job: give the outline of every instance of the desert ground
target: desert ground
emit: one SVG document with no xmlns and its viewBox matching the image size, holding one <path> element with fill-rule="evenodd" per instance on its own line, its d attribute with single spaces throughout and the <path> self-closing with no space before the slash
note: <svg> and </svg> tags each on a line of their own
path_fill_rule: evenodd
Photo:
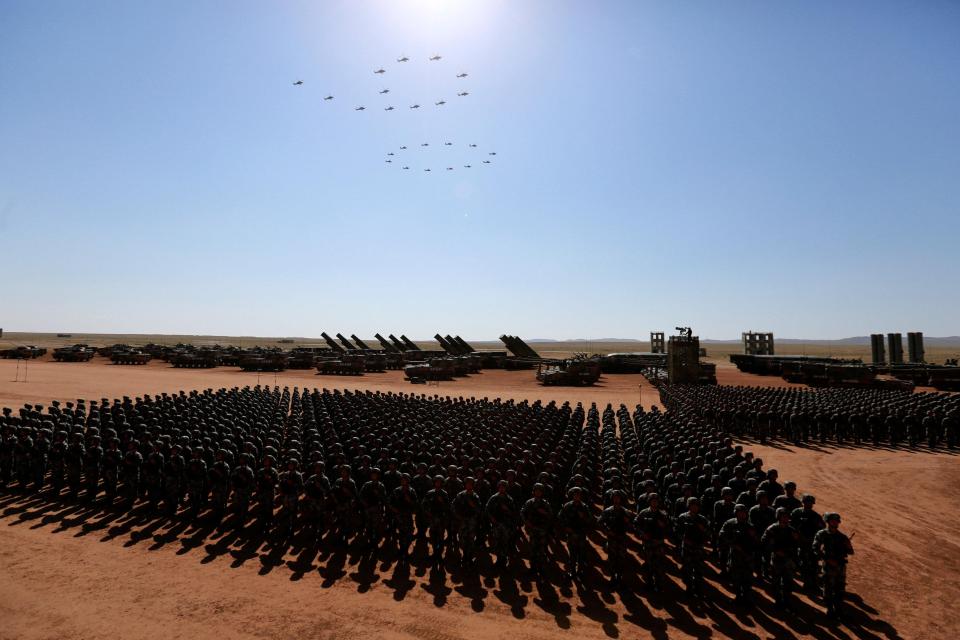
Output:
<svg viewBox="0 0 960 640">
<path fill-rule="evenodd" d="M 143 518 L 84 512 L 79 508 L 3 496 L 0 505 L 0 638 L 354 638 L 363 637 L 428 639 L 527 638 L 948 638 L 960 636 L 960 618 L 954 613 L 960 594 L 960 513 L 946 505 L 943 494 L 960 481 L 957 455 L 868 447 L 758 445 L 746 442 L 766 463 L 817 496 L 819 510 L 840 510 L 857 552 L 848 568 L 849 613 L 843 625 L 829 624 L 820 605 L 802 597 L 796 615 L 777 615 L 767 593 L 751 611 L 734 607 L 724 587 L 711 580 L 706 605 L 692 607 L 677 583 L 660 596 L 638 588 L 621 596 L 608 591 L 485 576 L 476 581 L 414 565 L 407 571 L 389 564 L 361 567 L 351 558 L 300 549 L 238 548 L 227 535 Z M 142 367 L 109 365 L 100 357 L 89 363 L 54 363 L 48 357 L 28 364 L 25 383 L 17 362 L 0 360 L 0 406 L 19 407 L 22 403 L 105 397 L 258 384 L 380 390 L 433 394 L 649 405 L 657 402 L 654 390 L 638 375 L 605 376 L 594 389 L 540 388 L 531 371 L 490 371 L 434 386 L 411 386 L 398 371 L 347 379 L 299 371 L 257 375 L 230 368 L 181 371 L 158 361 Z M 777 379 L 745 375 L 722 363 L 717 370 L 720 384 L 787 384 Z"/>
</svg>

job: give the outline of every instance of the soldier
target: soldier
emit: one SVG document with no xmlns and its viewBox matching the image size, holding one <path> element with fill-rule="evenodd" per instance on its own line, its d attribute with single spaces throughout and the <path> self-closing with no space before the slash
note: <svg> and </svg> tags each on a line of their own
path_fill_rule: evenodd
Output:
<svg viewBox="0 0 960 640">
<path fill-rule="evenodd" d="M 12 481 L 15 453 L 16 438 L 13 435 L 14 429 L 12 424 L 5 423 L 0 434 L 0 488 L 4 488 Z M 9 409 L 4 407 L 5 417 L 9 414 Z"/>
<path fill-rule="evenodd" d="M 797 487 L 796 483 L 792 481 L 787 481 L 784 485 L 784 494 L 775 498 L 772 505 L 775 510 L 782 507 L 787 509 L 788 514 L 792 514 L 794 510 L 802 506 L 801 500 L 795 497 Z"/>
<path fill-rule="evenodd" d="M 583 488 L 576 486 L 571 488 L 568 494 L 571 499 L 561 508 L 558 518 L 562 532 L 565 534 L 569 561 L 567 567 L 566 575 L 568 579 L 582 578 L 588 544 L 587 537 L 595 524 L 595 519 L 589 508 L 582 500 Z"/>
<path fill-rule="evenodd" d="M 48 462 L 48 457 L 50 449 L 50 440 L 52 423 L 47 420 L 42 428 L 37 431 L 37 435 L 32 452 L 31 461 L 31 472 L 34 491 L 38 492 L 42 491 L 45 480 Z"/>
<path fill-rule="evenodd" d="M 299 460 L 291 457 L 287 462 L 286 470 L 279 475 L 277 484 L 279 492 L 280 504 L 279 524 L 282 535 L 289 539 L 293 536 L 296 525 L 299 506 L 300 495 L 303 489 L 303 476 L 299 469 Z"/>
<path fill-rule="evenodd" d="M 185 471 L 185 479 L 190 518 L 196 519 L 206 505 L 208 493 L 208 483 L 207 464 L 203 457 L 203 450 L 200 446 L 193 448 L 191 458 L 187 464 Z"/>
<path fill-rule="evenodd" d="M 19 437 L 16 444 L 15 462 L 17 479 L 20 491 L 27 492 L 32 478 L 32 473 L 31 462 L 33 457 L 34 441 L 31 435 L 31 429 L 23 425 L 19 431 Z"/>
<path fill-rule="evenodd" d="M 108 437 L 107 444 L 107 448 L 104 453 L 102 467 L 102 471 L 105 495 L 108 505 L 112 503 L 117 494 L 117 489 L 120 477 L 120 471 L 123 464 L 125 454 L 120 448 L 120 440 L 116 436 Z"/>
<path fill-rule="evenodd" d="M 608 571 L 610 575 L 610 587 L 616 589 L 620 587 L 623 573 L 623 569 L 627 559 L 627 552 L 628 534 L 634 519 L 633 514 L 622 505 L 623 495 L 618 492 L 611 496 L 612 504 L 603 510 L 601 519 L 606 535 L 606 544 Z"/>
<path fill-rule="evenodd" d="M 544 486 L 540 483 L 534 483 L 533 488 L 533 497 L 526 501 L 521 510 L 521 514 L 530 545 L 530 570 L 533 575 L 541 575 L 547 561 L 547 549 L 548 535 L 552 526 L 553 514 L 549 503 L 544 497 Z"/>
<path fill-rule="evenodd" d="M 313 473 L 306 481 L 304 488 L 304 510 L 308 525 L 311 529 L 316 540 L 320 540 L 326 525 L 325 520 L 327 507 L 331 492 L 331 486 L 329 480 L 325 474 L 325 463 L 321 460 L 316 460 L 313 466 Z"/>
<path fill-rule="evenodd" d="M 769 498 L 765 490 L 760 490 L 756 492 L 757 504 L 751 507 L 748 512 L 748 521 L 755 529 L 757 533 L 761 535 L 766 531 L 769 526 L 776 522 L 776 511 L 769 506 Z M 761 548 L 758 558 L 759 563 L 758 567 L 760 575 L 765 579 L 768 577 L 769 557 L 769 553 L 765 548 Z"/>
<path fill-rule="evenodd" d="M 506 568 L 509 557 L 513 554 L 515 547 L 516 526 L 518 513 L 515 503 L 508 493 L 508 483 L 505 479 L 497 482 L 497 492 L 491 496 L 485 507 L 485 512 L 491 528 L 492 548 L 493 553 L 497 555 L 496 568 L 501 569 Z"/>
<path fill-rule="evenodd" d="M 758 541 L 758 537 L 755 528 L 748 522 L 748 512 L 745 505 L 737 504 L 734 510 L 735 516 L 723 524 L 720 533 L 720 537 L 723 541 L 727 551 L 726 560 L 727 572 L 732 582 L 738 603 L 749 604 L 752 590 L 753 572 L 755 563 L 754 554 Z"/>
<path fill-rule="evenodd" d="M 446 533 L 450 520 L 450 499 L 444 487 L 444 477 L 438 474 L 434 479 L 433 488 L 426 495 L 424 504 L 429 520 L 429 538 L 432 549 L 432 558 L 435 566 L 440 567 L 443 561 L 443 551 L 446 540 Z"/>
<path fill-rule="evenodd" d="M 99 490 L 98 488 L 103 454 L 103 450 L 100 446 L 100 435 L 91 435 L 89 447 L 86 447 L 83 459 L 84 477 L 86 488 L 85 501 L 92 502 L 95 500 Z"/>
<path fill-rule="evenodd" d="M 847 558 L 854 553 L 850 538 L 838 530 L 841 520 L 839 513 L 827 513 L 825 518 L 827 526 L 815 535 L 812 547 L 814 555 L 822 561 L 821 577 L 823 582 L 823 595 L 827 608 L 828 617 L 836 619 L 840 617 L 842 603 L 845 596 Z"/>
<path fill-rule="evenodd" d="M 637 528 L 640 532 L 643 545 L 644 567 L 648 585 L 653 592 L 658 593 L 662 590 L 665 578 L 666 552 L 665 542 L 670 523 L 667 514 L 660 509 L 660 500 L 658 494 L 651 494 L 648 498 L 648 507 L 642 510 L 638 515 L 636 521 Z"/>
<path fill-rule="evenodd" d="M 230 484 L 232 492 L 231 505 L 237 520 L 237 528 L 242 530 L 245 525 L 249 510 L 250 501 L 257 483 L 257 478 L 249 462 L 254 458 L 248 453 L 242 453 L 239 458 L 238 464 L 232 469 L 230 476 Z"/>
<path fill-rule="evenodd" d="M 700 512 L 700 499 L 691 496 L 687 501 L 687 511 L 678 517 L 677 524 L 680 542 L 680 556 L 683 579 L 688 595 L 698 599 L 703 597 L 703 570 L 706 553 L 705 546 L 709 536 L 709 522 Z"/>
<path fill-rule="evenodd" d="M 712 520 L 713 528 L 713 547 L 716 558 L 721 566 L 721 571 L 725 574 L 727 565 L 726 560 L 726 549 L 725 544 L 720 535 L 720 531 L 723 525 L 729 520 L 735 516 L 735 506 L 733 491 L 731 487 L 724 486 L 721 491 L 721 499 L 715 502 L 713 506 L 713 516 Z"/>
<path fill-rule="evenodd" d="M 802 580 L 806 591 L 815 591 L 817 587 L 817 560 L 812 551 L 813 539 L 817 532 L 824 528 L 825 524 L 820 514 L 813 509 L 816 500 L 814 496 L 809 494 L 804 494 L 801 499 L 802 507 L 791 512 L 791 524 L 800 536 L 800 550 L 799 557 Z"/>
<path fill-rule="evenodd" d="M 336 514 L 337 535 L 341 543 L 346 543 L 353 534 L 354 522 L 354 507 L 357 496 L 357 488 L 352 476 L 349 465 L 341 465 L 340 470 L 340 476 L 334 483 L 333 492 Z"/>
<path fill-rule="evenodd" d="M 279 473 L 275 467 L 276 460 L 273 454 L 269 453 L 263 456 L 262 465 L 256 475 L 256 482 L 257 518 L 264 531 L 268 530 L 273 522 L 276 488 L 279 481 Z"/>
<path fill-rule="evenodd" d="M 54 497 L 58 497 L 64 485 L 65 475 L 65 459 L 67 447 L 66 439 L 68 432 L 59 430 L 54 434 L 54 441 L 51 446 L 48 458 L 50 469 L 51 492 Z"/>
<path fill-rule="evenodd" d="M 379 547 L 383 534 L 384 511 L 386 506 L 387 498 L 385 485 L 380 479 L 380 469 L 376 467 L 370 467 L 368 475 L 369 479 L 364 483 L 359 492 L 359 499 L 360 505 L 363 510 L 364 526 L 364 543 L 367 549 L 375 552 Z"/>
<path fill-rule="evenodd" d="M 142 454 L 137 450 L 136 442 L 131 440 L 122 462 L 121 473 L 123 484 L 123 496 L 124 508 L 128 509 L 132 509 L 136 500 L 139 490 L 142 461 Z"/>
<path fill-rule="evenodd" d="M 797 553 L 800 543 L 800 535 L 790 524 L 791 516 L 786 507 L 779 507 L 776 512 L 776 521 L 765 529 L 761 539 L 761 544 L 769 561 L 768 571 L 773 583 L 776 596 L 776 604 L 781 608 L 789 608 L 789 598 L 793 587 Z"/>
<path fill-rule="evenodd" d="M 211 491 L 211 505 L 215 520 L 219 522 L 222 518 L 227 506 L 228 498 L 230 493 L 231 477 L 231 471 L 229 463 L 227 461 L 227 451 L 221 448 L 216 451 L 214 464 L 210 467 L 209 480 Z"/>
<path fill-rule="evenodd" d="M 163 488 L 164 470 L 166 459 L 162 449 L 164 444 L 159 440 L 155 440 L 143 464 L 143 484 L 146 491 L 149 509 L 155 513 L 164 494 Z"/>
<path fill-rule="evenodd" d="M 390 495 L 390 508 L 396 525 L 399 557 L 405 561 L 408 557 L 410 544 L 413 539 L 414 519 L 419 507 L 419 500 L 415 491 L 411 486 L 411 480 L 408 473 L 400 473 L 400 485 L 394 489 Z"/>
<path fill-rule="evenodd" d="M 455 497 L 452 505 L 457 524 L 457 539 L 460 546 L 461 564 L 470 568 L 476 564 L 475 550 L 479 531 L 480 521 L 483 509 L 481 499 L 475 489 L 475 480 L 472 476 L 464 479 L 464 489 Z"/>
<path fill-rule="evenodd" d="M 170 457 L 164 465 L 165 513 L 171 518 L 176 516 L 184 491 L 185 484 L 186 462 L 181 452 L 183 447 L 178 443 L 171 445 Z"/>
<path fill-rule="evenodd" d="M 426 494 L 433 488 L 433 480 L 428 474 L 428 468 L 426 464 L 421 462 L 417 465 L 416 473 L 411 480 L 411 486 L 421 502 L 417 515 L 417 538 L 422 540 L 426 538 L 429 527 L 429 518 L 423 505 L 426 498 Z"/>
</svg>

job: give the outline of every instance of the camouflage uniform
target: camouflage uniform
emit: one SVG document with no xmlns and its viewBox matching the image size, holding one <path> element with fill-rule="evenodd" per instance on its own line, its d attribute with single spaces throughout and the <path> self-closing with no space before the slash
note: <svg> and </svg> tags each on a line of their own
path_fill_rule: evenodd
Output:
<svg viewBox="0 0 960 640">
<path fill-rule="evenodd" d="M 586 554 L 588 545 L 587 536 L 594 525 L 594 517 L 585 503 L 571 500 L 561 507 L 558 519 L 562 528 L 566 535 L 567 549 L 569 560 L 567 571 L 571 577 L 581 573 L 586 561 Z"/>
<path fill-rule="evenodd" d="M 638 513 L 636 522 L 642 538 L 643 544 L 644 569 L 648 584 L 652 590 L 659 591 L 662 587 L 665 579 L 666 559 L 665 539 L 669 528 L 669 520 L 666 514 L 658 508 L 651 506 Z"/>
<path fill-rule="evenodd" d="M 221 517 L 226 509 L 230 492 L 231 476 L 231 471 L 229 463 L 225 460 L 225 455 L 222 451 L 218 452 L 217 459 L 210 469 L 209 480 L 211 491 L 211 506 L 217 517 Z"/>
<path fill-rule="evenodd" d="M 441 562 L 443 550 L 446 540 L 446 533 L 450 519 L 450 501 L 447 492 L 435 480 L 435 487 L 427 493 L 424 504 L 429 520 L 429 537 L 433 555 L 436 562 Z"/>
<path fill-rule="evenodd" d="M 238 526 L 242 527 L 245 522 L 249 509 L 251 499 L 256 483 L 256 477 L 252 469 L 242 455 L 240 464 L 236 465 L 231 472 L 230 481 L 232 492 L 231 502 L 232 510 L 238 517 Z"/>
<path fill-rule="evenodd" d="M 541 497 L 534 497 L 527 500 L 521 509 L 521 513 L 530 545 L 530 558 L 531 569 L 536 572 L 542 570 L 547 561 L 547 547 L 549 531 L 552 524 L 553 516 L 552 510 L 547 500 L 543 498 L 541 493 Z"/>
<path fill-rule="evenodd" d="M 131 446 L 124 457 L 122 465 L 123 497 L 129 508 L 133 506 L 137 497 L 139 489 L 142 460 L 142 454 Z"/>
<path fill-rule="evenodd" d="M 299 501 L 303 486 L 303 475 L 297 468 L 296 460 L 290 460 L 286 471 L 279 475 L 278 484 L 279 495 L 281 502 L 281 507 L 279 516 L 280 520 L 279 525 L 286 536 L 292 536 L 295 528 L 299 509 Z"/>
<path fill-rule="evenodd" d="M 378 478 L 378 473 L 375 477 L 371 477 L 361 488 L 359 494 L 360 505 L 363 509 L 364 519 L 365 541 L 368 546 L 375 548 L 380 544 L 383 534 L 384 511 L 386 504 L 387 498 L 385 485 Z"/>
<path fill-rule="evenodd" d="M 460 547 L 461 559 L 465 562 L 472 562 L 475 558 L 475 550 L 479 531 L 479 527 L 482 508 L 480 497 L 476 492 L 465 490 L 457 494 L 453 502 L 453 512 L 457 519 L 458 531 L 458 540 Z"/>
<path fill-rule="evenodd" d="M 497 556 L 497 564 L 503 566 L 512 554 L 515 548 L 515 543 L 517 520 L 518 515 L 516 506 L 509 494 L 497 492 L 491 496 L 485 507 L 485 512 L 491 526 L 491 534 L 492 550 Z"/>
<path fill-rule="evenodd" d="M 176 515 L 184 493 L 186 461 L 180 453 L 180 448 L 178 444 L 172 449 L 170 457 L 164 467 L 165 509 L 168 516 L 172 517 Z"/>
<path fill-rule="evenodd" d="M 108 447 L 104 454 L 102 469 L 104 487 L 104 491 L 108 501 L 112 501 L 117 494 L 117 490 L 120 474 L 120 468 L 123 462 L 124 456 L 123 452 L 119 448 L 119 440 L 113 437 L 108 444 Z"/>
<path fill-rule="evenodd" d="M 409 552 L 409 546 L 413 539 L 414 523 L 414 517 L 419 507 L 419 501 L 416 493 L 408 484 L 406 488 L 402 485 L 395 488 L 390 497 L 390 505 L 396 526 L 397 532 L 399 553 L 402 558 L 406 558 Z"/>
<path fill-rule="evenodd" d="M 633 517 L 630 511 L 620 505 L 615 504 L 603 510 L 601 517 L 601 521 L 606 533 L 606 542 L 607 562 L 612 584 L 618 584 L 622 576 L 622 571 L 627 559 L 627 554 L 628 535 Z"/>
<path fill-rule="evenodd" d="M 720 537 L 723 541 L 727 551 L 726 562 L 728 575 L 734 587 L 737 601 L 742 602 L 747 601 L 752 590 L 752 584 L 755 561 L 754 554 L 758 542 L 758 538 L 755 528 L 744 518 L 735 517 L 725 522 L 720 531 Z M 741 509 L 742 505 L 738 505 L 737 511 L 746 515 L 746 509 Z"/>
<path fill-rule="evenodd" d="M 307 479 L 304 488 L 304 508 L 308 523 L 312 528 L 318 539 L 324 530 L 327 507 L 331 491 L 330 482 L 321 469 Z"/>
<path fill-rule="evenodd" d="M 817 585 L 817 559 L 813 552 L 813 539 L 817 532 L 824 528 L 825 524 L 821 516 L 812 507 L 815 502 L 810 502 L 810 496 L 804 496 L 811 506 L 810 509 L 802 507 L 794 510 L 791 515 L 791 525 L 800 534 L 800 542 L 799 559 L 801 576 L 806 590 L 815 590 Z"/>
<path fill-rule="evenodd" d="M 822 560 L 821 571 L 821 576 L 823 583 L 823 595 L 827 608 L 828 615 L 832 617 L 839 616 L 841 604 L 845 596 L 847 558 L 854 552 L 849 538 L 837 529 L 832 529 L 828 527 L 820 531 L 815 535 L 812 547 L 815 555 Z M 827 522 L 836 517 L 839 523 L 839 517 L 834 514 L 828 514 Z"/>
<path fill-rule="evenodd" d="M 789 524 L 783 524 L 779 521 L 768 526 L 761 537 L 761 544 L 769 558 L 769 574 L 774 586 L 777 605 L 786 606 L 793 587 L 796 564 L 796 557 L 800 542 L 800 534 Z M 785 509 L 782 512 L 785 520 L 789 519 Z"/>
<path fill-rule="evenodd" d="M 680 539 L 680 557 L 683 580 L 688 592 L 697 597 L 702 597 L 703 573 L 704 563 L 706 555 L 705 546 L 710 534 L 709 520 L 700 513 L 694 513 L 688 511 L 679 516 L 677 523 Z"/>
</svg>

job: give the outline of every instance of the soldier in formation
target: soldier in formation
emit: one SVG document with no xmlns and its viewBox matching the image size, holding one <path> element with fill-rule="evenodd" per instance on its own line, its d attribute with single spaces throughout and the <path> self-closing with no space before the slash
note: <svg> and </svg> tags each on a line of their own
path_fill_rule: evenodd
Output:
<svg viewBox="0 0 960 640">
<path fill-rule="evenodd" d="M 835 513 L 821 519 L 810 494 L 797 498 L 797 487 L 731 441 L 730 431 L 761 425 L 765 437 L 814 438 L 824 432 L 849 434 L 861 429 L 858 418 L 824 419 L 816 399 L 790 393 L 744 403 L 762 409 L 759 421 L 734 409 L 754 392 L 664 390 L 669 411 L 606 407 L 387 393 L 292 389 L 260 386 L 85 402 L 4 411 L 0 424 L 0 484 L 4 491 L 46 492 L 47 500 L 95 500 L 98 507 L 123 510 L 162 507 L 162 518 L 204 519 L 244 530 L 250 521 L 260 524 L 256 531 L 285 541 L 300 534 L 312 544 L 353 545 L 370 553 L 396 553 L 405 561 L 423 544 L 434 567 L 457 561 L 463 571 L 477 571 L 487 555 L 499 571 L 526 562 L 534 576 L 547 577 L 556 561 L 564 565 L 567 580 L 584 581 L 591 565 L 603 566 L 613 588 L 627 589 L 640 574 L 651 593 L 669 588 L 668 567 L 676 561 L 690 598 L 702 598 L 706 563 L 713 562 L 740 601 L 747 605 L 759 584 L 787 608 L 796 572 L 811 593 L 820 588 L 831 615 L 838 615 L 845 588 L 845 566 L 852 549 Z M 884 433 L 942 432 L 947 444 L 952 409 L 935 395 L 918 401 L 879 395 L 892 422 L 863 419 Z M 908 410 L 926 412 L 927 422 L 907 418 Z"/>
</svg>

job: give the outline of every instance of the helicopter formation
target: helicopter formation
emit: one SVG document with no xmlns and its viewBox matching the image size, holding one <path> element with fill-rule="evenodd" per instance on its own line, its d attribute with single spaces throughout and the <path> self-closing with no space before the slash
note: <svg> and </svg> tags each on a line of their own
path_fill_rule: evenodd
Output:
<svg viewBox="0 0 960 640">
<path fill-rule="evenodd" d="M 401 171 L 409 171 L 413 169 L 409 164 L 401 164 L 395 151 L 388 151 L 384 160 L 385 164 L 399 166 Z M 489 151 L 487 154 L 488 158 L 480 160 L 480 165 L 487 165 L 492 164 L 492 158 L 498 155 L 496 151 Z M 472 169 L 474 166 L 475 159 L 467 159 L 465 164 L 456 163 L 463 169 Z M 433 145 L 442 148 L 451 148 L 457 146 L 454 142 L 449 141 L 445 141 L 441 144 Z M 467 149 L 478 149 L 477 143 L 469 143 L 466 145 L 459 145 Z M 430 142 L 424 142 L 419 144 L 419 148 L 425 150 L 431 147 Z M 423 167 L 422 171 L 428 173 L 433 173 L 433 167 Z M 445 166 L 445 171 L 453 171 L 457 169 L 457 166 Z M 408 145 L 402 145 L 398 147 L 400 151 L 408 151 Z M 446 165 L 446 161 L 442 164 Z"/>
<path fill-rule="evenodd" d="M 384 67 L 379 67 L 372 73 L 379 76 L 382 76 L 388 72 Z M 409 57 L 402 55 L 396 59 L 396 63 L 405 63 L 410 61 Z M 442 98 L 434 102 L 434 106 L 441 107 L 447 104 L 447 101 Z M 428 58 L 429 61 L 440 61 L 443 57 L 437 53 Z M 367 111 L 367 106 L 361 104 L 355 107 L 354 111 L 358 112 Z M 456 97 L 466 97 L 470 95 L 469 91 L 464 90 L 456 93 Z M 469 73 L 465 72 L 461 72 L 455 75 L 457 79 L 463 79 L 468 77 Z M 304 80 L 298 79 L 291 84 L 298 87 L 305 85 Z M 387 95 L 391 92 L 390 88 L 384 88 L 379 91 L 379 95 Z M 418 102 L 409 106 L 409 109 L 414 110 L 422 108 Z M 323 101 L 331 101 L 335 99 L 335 96 L 331 94 L 324 97 Z M 387 112 L 397 109 L 392 105 L 388 105 L 382 109 Z"/>
<path fill-rule="evenodd" d="M 471 157 L 461 158 L 459 162 L 453 163 L 451 156 L 445 156 L 442 165 L 446 171 L 453 171 L 457 168 L 472 169 L 475 165 L 492 165 L 492 158 L 496 156 L 496 152 L 487 152 L 487 157 L 482 159 Z M 411 171 L 411 165 L 402 162 L 392 150 L 384 160 L 385 164 L 398 167 L 404 171 Z M 379 66 L 371 72 L 375 75 L 384 78 L 388 73 L 388 69 L 383 66 Z M 389 98 L 392 92 L 392 88 L 388 86 L 379 88 L 377 95 Z M 433 108 L 444 108 L 449 102 L 442 97 L 432 102 Z M 420 102 L 414 102 L 407 105 L 407 109 L 413 111 L 424 109 Z M 394 112 L 398 107 L 393 104 L 385 104 L 381 103 L 383 112 Z M 461 81 L 469 77 L 469 72 L 460 70 L 455 76 L 456 80 Z M 471 95 L 467 89 L 456 90 L 456 98 L 465 98 Z M 411 58 L 406 55 L 402 55 L 396 58 L 396 63 L 401 64 L 410 62 Z M 365 112 L 369 107 L 365 104 L 359 104 L 352 108 L 354 112 Z M 430 62 L 437 62 L 443 59 L 442 55 L 436 53 L 426 58 Z M 302 87 L 306 82 L 302 79 L 298 79 L 292 83 L 294 87 Z M 323 98 L 323 102 L 330 102 L 336 99 L 334 94 L 328 94 Z M 470 143 L 463 147 L 471 151 L 478 148 L 477 143 Z M 455 146 L 453 142 L 447 141 L 437 147 L 450 148 Z M 424 150 L 430 147 L 430 143 L 424 142 L 419 145 L 420 149 Z M 433 166 L 422 167 L 423 172 L 433 173 Z M 401 145 L 398 151 L 408 151 L 407 145 Z"/>
</svg>

